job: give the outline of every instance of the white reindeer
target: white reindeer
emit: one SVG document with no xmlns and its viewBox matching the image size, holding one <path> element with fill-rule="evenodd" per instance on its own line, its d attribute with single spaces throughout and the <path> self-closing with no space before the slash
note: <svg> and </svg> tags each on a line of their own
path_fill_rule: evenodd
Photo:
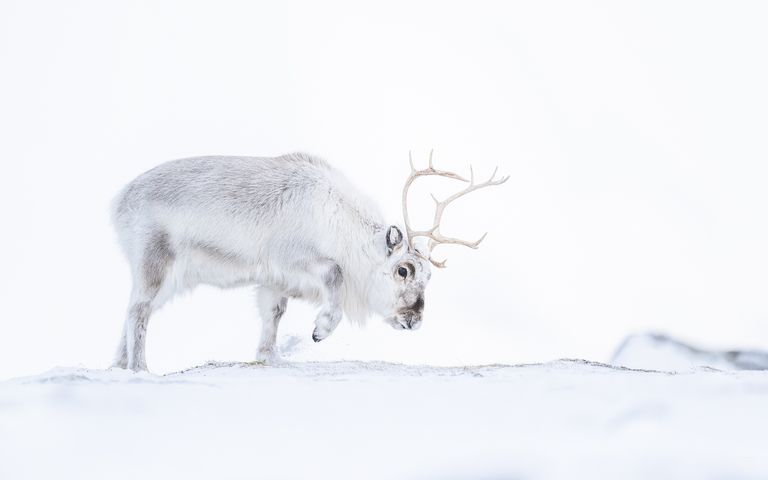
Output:
<svg viewBox="0 0 768 480">
<path fill-rule="evenodd" d="M 414 247 L 414 237 L 429 237 L 428 250 L 440 243 L 454 243 L 476 248 L 484 236 L 474 243 L 442 236 L 438 227 L 445 206 L 460 196 L 480 188 L 503 183 L 508 177 L 476 184 L 473 176 L 467 188 L 438 204 L 433 227 L 425 231 L 412 231 L 407 214 L 407 192 L 416 177 L 434 175 L 468 181 L 457 174 L 433 169 L 431 152 L 428 169 L 416 171 L 411 160 L 411 173 L 403 190 L 403 209 L 407 238 L 397 226 L 385 223 L 377 207 L 325 161 L 299 152 L 274 158 L 234 157 L 198 157 L 168 162 L 146 172 L 127 185 L 113 202 L 113 220 L 121 243 L 131 266 L 133 285 L 129 307 L 114 366 L 134 370 L 146 370 L 145 339 L 149 316 L 176 294 L 202 283 L 224 288 L 252 284 L 258 286 L 257 301 L 263 323 L 256 359 L 269 362 L 275 358 L 276 332 L 288 298 L 300 298 L 321 304 L 312 337 L 317 342 L 332 334 L 344 312 L 351 321 L 361 323 L 372 313 L 380 315 L 395 329 L 415 329 L 421 326 L 425 287 L 431 276 L 429 263 L 445 266 Z"/>
</svg>

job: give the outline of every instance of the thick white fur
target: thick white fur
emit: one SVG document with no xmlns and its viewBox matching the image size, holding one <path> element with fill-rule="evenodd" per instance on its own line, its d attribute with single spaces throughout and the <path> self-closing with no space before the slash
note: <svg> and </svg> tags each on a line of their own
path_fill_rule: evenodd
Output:
<svg viewBox="0 0 768 480">
<path fill-rule="evenodd" d="M 258 359 L 271 360 L 275 355 L 275 335 L 288 298 L 303 298 L 322 305 L 313 336 L 317 342 L 331 333 L 344 313 L 353 322 L 362 323 L 372 312 L 384 316 L 396 328 L 416 328 L 421 320 L 421 308 L 408 310 L 419 299 L 423 308 L 423 291 L 430 274 L 428 264 L 408 249 L 405 240 L 385 223 L 377 207 L 337 171 L 318 158 L 299 153 L 272 158 L 238 157 L 200 157 L 167 162 L 141 175 L 125 187 L 113 202 L 113 220 L 122 246 L 129 261 L 134 282 L 128 314 L 114 365 L 135 370 L 146 369 L 144 346 L 148 317 L 174 295 L 204 283 L 224 288 L 249 284 L 260 285 L 258 301 L 263 323 Z M 398 266 L 406 264 L 413 273 L 406 279 L 397 276 Z M 397 245 L 387 245 L 388 234 L 396 240 Z"/>
</svg>

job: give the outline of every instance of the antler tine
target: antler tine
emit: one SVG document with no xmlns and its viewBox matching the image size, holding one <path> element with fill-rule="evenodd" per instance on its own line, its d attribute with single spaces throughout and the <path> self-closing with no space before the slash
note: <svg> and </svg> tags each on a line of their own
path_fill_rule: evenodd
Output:
<svg viewBox="0 0 768 480">
<path fill-rule="evenodd" d="M 430 257 L 428 259 L 435 267 L 440 268 L 445 268 L 446 266 L 447 259 L 445 259 L 442 261 L 438 261 Z"/>
<path fill-rule="evenodd" d="M 498 170 L 498 165 L 494 170 L 494 171 L 490 178 L 486 183 L 488 183 L 491 185 L 499 185 L 504 183 L 510 178 L 510 174 L 502 177 L 497 180 L 494 180 L 496 176 L 496 174 Z"/>
<path fill-rule="evenodd" d="M 509 179 L 509 175 L 495 180 L 498 169 L 498 165 L 489 179 L 476 185 L 473 167 L 470 164 L 470 181 L 452 172 L 436 170 L 433 166 L 433 150 L 429 153 L 429 167 L 424 170 L 415 170 L 409 151 L 409 161 L 411 165 L 411 173 L 405 183 L 402 197 L 404 221 L 410 246 L 413 250 L 413 238 L 421 236 L 429 239 L 428 247 L 429 257 L 417 252 L 416 253 L 428 260 L 438 268 L 444 268 L 447 260 L 437 261 L 431 257 L 431 252 L 435 246 L 442 244 L 454 244 L 466 246 L 470 248 L 477 249 L 482 241 L 486 238 L 487 232 L 474 242 L 450 237 L 443 236 L 439 230 L 443 214 L 447 205 L 459 198 L 481 188 L 503 184 Z M 407 195 L 409 187 L 417 177 L 433 175 L 456 179 L 470 183 L 467 187 L 442 201 L 438 200 L 434 195 L 430 194 L 436 206 L 435 214 L 432 227 L 428 230 L 416 231 L 411 228 L 407 208 Z"/>
<path fill-rule="evenodd" d="M 471 247 L 471 248 L 475 249 L 479 248 L 479 244 L 485 239 L 488 233 L 489 232 L 485 232 L 477 241 L 475 241 Z"/>
<path fill-rule="evenodd" d="M 441 176 L 467 182 L 465 178 L 455 173 L 447 171 L 437 170 L 433 167 L 433 154 L 434 150 L 431 150 L 429 156 L 429 167 L 423 170 L 417 170 L 413 163 L 411 151 L 409 149 L 409 162 L 411 170 L 403 188 L 402 197 L 402 201 L 403 217 L 405 225 L 407 237 L 412 249 L 412 239 L 417 236 L 429 236 L 425 234 L 432 232 L 417 232 L 413 230 L 410 224 L 410 219 L 408 214 L 407 199 L 409 188 L 416 178 L 423 176 Z M 434 202 L 438 203 L 436 197 Z"/>
</svg>

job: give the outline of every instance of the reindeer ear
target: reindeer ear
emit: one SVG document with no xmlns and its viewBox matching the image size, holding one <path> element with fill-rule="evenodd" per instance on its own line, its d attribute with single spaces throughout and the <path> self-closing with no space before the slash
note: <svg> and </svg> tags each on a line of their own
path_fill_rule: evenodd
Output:
<svg viewBox="0 0 768 480">
<path fill-rule="evenodd" d="M 403 234 L 397 226 L 391 225 L 386 234 L 386 240 L 388 252 L 388 255 L 391 255 L 396 248 L 402 244 L 403 240 Z"/>
</svg>

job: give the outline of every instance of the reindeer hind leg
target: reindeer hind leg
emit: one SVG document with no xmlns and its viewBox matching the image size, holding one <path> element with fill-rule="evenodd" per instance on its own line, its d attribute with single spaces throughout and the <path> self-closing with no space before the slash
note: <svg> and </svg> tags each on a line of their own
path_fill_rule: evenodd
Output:
<svg viewBox="0 0 768 480">
<path fill-rule="evenodd" d="M 168 275 L 175 258 L 175 253 L 171 247 L 168 234 L 161 231 L 155 231 L 150 234 L 141 257 L 140 264 L 134 270 L 134 288 L 128 311 L 124 330 L 125 334 L 125 363 L 127 368 L 136 371 L 147 370 L 145 347 L 148 322 L 152 312 L 159 308 L 162 304 L 166 295 L 160 295 L 162 290 L 167 287 L 172 288 L 168 284 Z M 118 357 L 123 353 L 119 349 Z"/>
</svg>

